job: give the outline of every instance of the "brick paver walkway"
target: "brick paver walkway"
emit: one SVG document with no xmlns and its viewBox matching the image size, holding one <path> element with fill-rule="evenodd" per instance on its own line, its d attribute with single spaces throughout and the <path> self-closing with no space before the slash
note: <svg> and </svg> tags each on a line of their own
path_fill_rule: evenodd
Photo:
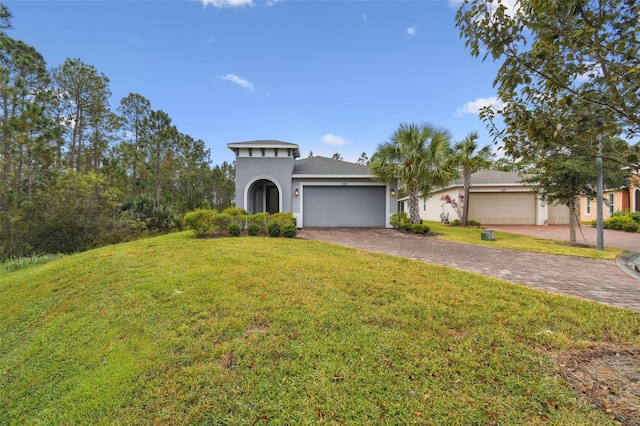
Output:
<svg viewBox="0 0 640 426">
<path fill-rule="evenodd" d="M 298 236 L 305 239 L 324 241 L 376 252 L 380 252 L 414 259 L 440 265 L 452 267 L 493 277 L 556 293 L 574 296 L 603 303 L 640 311 L 640 281 L 626 273 L 613 261 L 607 261 L 541 254 L 456 243 L 402 233 L 389 229 L 304 228 L 300 230 Z"/>
</svg>

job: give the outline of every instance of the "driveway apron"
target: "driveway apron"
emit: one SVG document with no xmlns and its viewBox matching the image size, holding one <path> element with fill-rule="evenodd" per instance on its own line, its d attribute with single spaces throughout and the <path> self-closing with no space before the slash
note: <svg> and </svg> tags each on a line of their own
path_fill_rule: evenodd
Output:
<svg viewBox="0 0 640 426">
<path fill-rule="evenodd" d="M 375 252 L 390 254 L 459 269 L 522 284 L 526 286 L 560 294 L 568 295 L 638 311 L 640 311 L 640 280 L 623 271 L 614 261 L 609 261 L 543 254 L 450 242 L 431 237 L 425 237 L 403 233 L 390 229 L 350 228 L 305 228 L 300 230 L 298 236 L 303 239 L 323 241 Z"/>
</svg>

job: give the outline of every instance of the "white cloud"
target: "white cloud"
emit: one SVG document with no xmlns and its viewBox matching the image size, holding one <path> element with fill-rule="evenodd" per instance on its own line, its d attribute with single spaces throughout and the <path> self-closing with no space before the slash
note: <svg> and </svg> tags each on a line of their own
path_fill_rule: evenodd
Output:
<svg viewBox="0 0 640 426">
<path fill-rule="evenodd" d="M 576 79 L 577 82 L 581 83 L 592 80 L 594 77 L 603 75 L 601 64 L 593 62 L 589 63 L 585 64 L 587 67 L 587 71 L 581 75 L 577 75 Z"/>
<path fill-rule="evenodd" d="M 414 25 L 410 27 L 409 26 L 406 30 L 406 33 L 411 36 L 413 36 L 417 34 L 417 27 L 418 26 Z"/>
<path fill-rule="evenodd" d="M 244 79 L 233 74 L 226 74 L 226 75 L 219 77 L 219 79 L 229 81 L 234 83 L 250 91 L 254 91 L 255 90 L 253 84 L 247 80 Z"/>
<path fill-rule="evenodd" d="M 351 140 L 347 140 L 339 136 L 329 133 L 322 136 L 321 141 L 324 143 L 334 146 L 343 146 L 349 143 L 351 143 Z"/>
<path fill-rule="evenodd" d="M 267 6 L 273 6 L 278 3 L 283 1 L 285 0 L 268 0 L 266 3 Z"/>
<path fill-rule="evenodd" d="M 362 20 L 366 22 L 367 20 L 367 15 L 365 14 L 362 15 Z"/>
<path fill-rule="evenodd" d="M 213 37 L 211 37 L 207 39 L 207 44 L 210 44 L 215 42 L 215 38 Z"/>
<path fill-rule="evenodd" d="M 218 8 L 231 7 L 236 7 L 253 6 L 253 0 L 200 0 L 205 7 L 211 5 Z"/>
<path fill-rule="evenodd" d="M 480 113 L 479 112 L 482 107 L 491 106 L 498 109 L 502 107 L 503 103 L 495 96 L 484 98 L 478 98 L 472 101 L 466 102 L 462 107 L 457 109 L 454 114 L 456 116 L 461 117 L 467 114 L 475 115 Z"/>
</svg>

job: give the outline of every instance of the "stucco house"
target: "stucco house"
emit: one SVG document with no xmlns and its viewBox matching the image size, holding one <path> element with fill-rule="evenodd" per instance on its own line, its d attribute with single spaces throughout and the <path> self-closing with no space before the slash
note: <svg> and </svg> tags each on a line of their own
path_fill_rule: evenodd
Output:
<svg viewBox="0 0 640 426">
<path fill-rule="evenodd" d="M 474 219 L 485 225 L 546 225 L 569 224 L 569 208 L 563 205 L 552 205 L 541 199 L 533 192 L 533 186 L 522 181 L 522 176 L 512 173 L 493 170 L 482 170 L 472 174 L 469 198 L 469 219 Z M 427 197 L 419 197 L 420 216 L 423 220 L 434 221 L 440 221 L 440 213 L 449 214 L 449 219 L 453 220 L 459 217 L 452 206 L 441 199 L 447 194 L 451 199 L 458 201 L 458 194 L 464 194 L 463 181 L 459 180 L 450 185 L 435 192 Z M 401 201 L 401 209 L 408 212 L 408 200 L 405 196 Z"/>
<path fill-rule="evenodd" d="M 609 218 L 614 212 L 628 210 L 632 212 L 640 211 L 640 174 L 635 174 L 631 180 L 630 185 L 627 187 L 616 189 L 606 189 L 603 194 L 603 219 Z M 597 216 L 597 210 L 596 199 L 592 197 L 580 196 L 580 218 L 584 221 L 594 220 Z"/>
<path fill-rule="evenodd" d="M 397 181 L 385 182 L 377 181 L 366 166 L 324 157 L 313 157 L 299 160 L 300 150 L 297 144 L 273 140 L 257 140 L 226 144 L 234 152 L 236 165 L 236 205 L 252 214 L 259 212 L 292 212 L 296 218 L 298 227 L 389 227 L 390 216 L 397 211 Z"/>
</svg>

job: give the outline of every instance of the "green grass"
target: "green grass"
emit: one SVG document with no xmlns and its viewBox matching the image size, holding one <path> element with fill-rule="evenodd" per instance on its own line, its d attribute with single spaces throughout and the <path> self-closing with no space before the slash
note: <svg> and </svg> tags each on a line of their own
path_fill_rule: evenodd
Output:
<svg viewBox="0 0 640 426">
<path fill-rule="evenodd" d="M 46 264 L 47 263 L 60 258 L 64 256 L 63 254 L 48 254 L 46 255 L 41 255 L 29 257 L 24 257 L 12 259 L 8 260 L 4 262 L 0 262 L 0 274 L 18 271 L 29 268 L 34 266 Z"/>
<path fill-rule="evenodd" d="M 437 237 L 449 241 L 501 248 L 567 256 L 581 257 L 606 260 L 615 260 L 617 256 L 628 251 L 620 248 L 607 247 L 602 251 L 591 248 L 570 246 L 567 241 L 545 239 L 522 235 L 498 231 L 494 231 L 495 237 L 495 241 L 485 241 L 481 240 L 482 228 L 465 228 L 448 226 L 435 222 L 424 222 L 431 228 L 431 232 L 441 234 Z"/>
<path fill-rule="evenodd" d="M 204 424 L 227 425 L 278 424 L 573 424 L 615 424 L 562 381 L 544 351 L 583 347 L 599 341 L 640 344 L 640 313 L 527 289 L 517 285 L 420 262 L 298 239 L 244 238 L 198 240 L 189 232 L 101 248 L 0 277 L 0 424 Z"/>
</svg>

